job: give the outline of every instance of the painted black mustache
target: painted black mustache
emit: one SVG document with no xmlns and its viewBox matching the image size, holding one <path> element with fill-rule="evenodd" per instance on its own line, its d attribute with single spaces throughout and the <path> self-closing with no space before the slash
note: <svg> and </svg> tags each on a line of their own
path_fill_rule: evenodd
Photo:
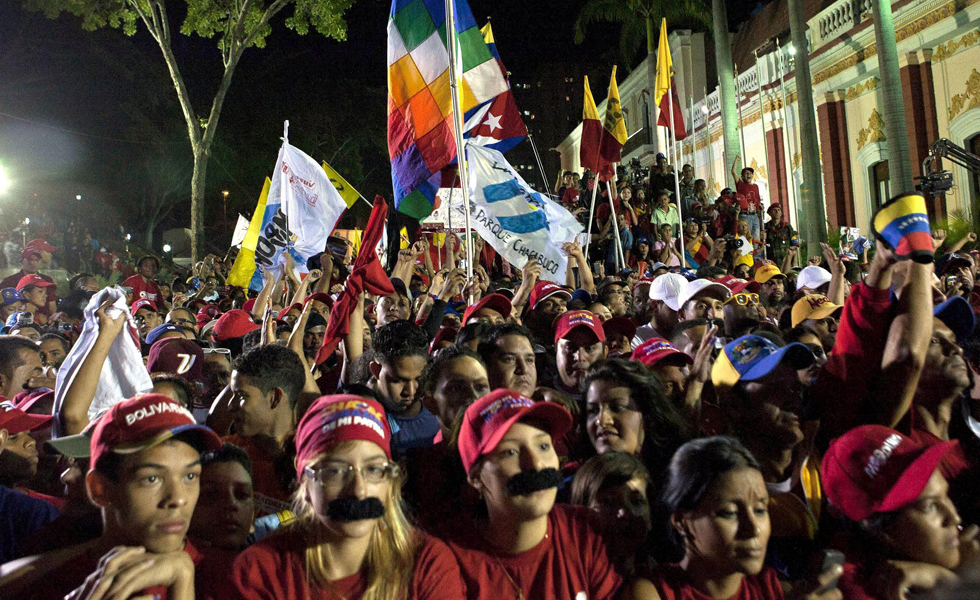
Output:
<svg viewBox="0 0 980 600">
<path fill-rule="evenodd" d="M 564 478 L 558 470 L 549 468 L 538 471 L 522 471 L 509 479 L 507 483 L 507 491 L 510 496 L 527 495 L 539 491 L 560 486 L 563 482 Z"/>
<path fill-rule="evenodd" d="M 370 519 L 375 519 L 383 517 L 385 513 L 385 508 L 382 502 L 377 498 L 369 497 L 362 500 L 354 498 L 338 498 L 333 500 L 328 504 L 327 511 L 327 516 L 331 519 L 337 521 L 346 522 Z"/>
</svg>

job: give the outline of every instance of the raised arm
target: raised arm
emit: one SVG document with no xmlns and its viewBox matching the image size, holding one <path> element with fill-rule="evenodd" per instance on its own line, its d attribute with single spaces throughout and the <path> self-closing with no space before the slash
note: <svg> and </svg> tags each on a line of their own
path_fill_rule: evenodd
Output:
<svg viewBox="0 0 980 600">
<path fill-rule="evenodd" d="M 830 246 L 824 243 L 820 243 L 821 249 L 825 259 L 827 261 L 832 277 L 829 284 L 828 297 L 833 303 L 843 305 L 845 298 L 845 287 L 844 283 L 845 269 L 842 259 L 837 254 Z"/>
<path fill-rule="evenodd" d="M 570 258 L 574 257 L 579 266 L 579 272 L 581 288 L 593 295 L 596 295 L 596 290 L 593 275 L 587 260 L 579 243 L 577 242 L 569 242 L 565 244 L 563 249 L 567 252 Z"/>
</svg>

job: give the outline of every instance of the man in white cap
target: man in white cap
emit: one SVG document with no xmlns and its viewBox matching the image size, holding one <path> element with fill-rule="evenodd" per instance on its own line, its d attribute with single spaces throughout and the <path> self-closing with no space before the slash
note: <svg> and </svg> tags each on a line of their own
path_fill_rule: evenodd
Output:
<svg viewBox="0 0 980 600">
<path fill-rule="evenodd" d="M 650 322 L 639 327 L 632 343 L 634 348 L 648 339 L 659 337 L 669 337 L 679 321 L 677 313 L 680 307 L 678 303 L 678 296 L 686 280 L 683 276 L 673 273 L 668 273 L 658 277 L 651 283 L 649 292 L 650 302 Z"/>
<path fill-rule="evenodd" d="M 723 319 L 723 304 L 732 296 L 728 286 L 705 279 L 695 279 L 694 281 L 686 282 L 677 297 L 677 303 L 679 305 L 678 316 L 680 322 L 698 319 Z"/>
<path fill-rule="evenodd" d="M 807 294 L 827 294 L 832 277 L 831 273 L 827 270 L 818 266 L 811 265 L 806 267 L 798 274 L 796 287 L 798 291 L 802 291 Z"/>
</svg>

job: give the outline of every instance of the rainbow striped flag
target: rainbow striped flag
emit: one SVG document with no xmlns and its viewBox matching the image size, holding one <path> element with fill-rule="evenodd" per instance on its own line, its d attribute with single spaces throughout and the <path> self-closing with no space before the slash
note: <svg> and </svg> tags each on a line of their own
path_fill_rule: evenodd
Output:
<svg viewBox="0 0 980 600">
<path fill-rule="evenodd" d="M 934 251 L 925 200 L 922 195 L 913 193 L 896 196 L 881 206 L 872 218 L 872 229 L 875 235 L 894 251 L 899 260 L 909 258 L 916 262 L 925 263 L 933 262 Z"/>
<path fill-rule="evenodd" d="M 456 154 L 446 29 L 445 3 L 438 0 L 392 0 L 388 28 L 388 140 L 395 203 L 397 210 L 421 220 L 432 211 L 436 193 L 442 182 L 442 170 L 456 161 Z M 454 0 L 456 36 L 460 66 L 458 70 L 461 108 L 464 114 L 506 92 L 508 87 L 497 61 L 489 49 L 466 1 Z"/>
</svg>

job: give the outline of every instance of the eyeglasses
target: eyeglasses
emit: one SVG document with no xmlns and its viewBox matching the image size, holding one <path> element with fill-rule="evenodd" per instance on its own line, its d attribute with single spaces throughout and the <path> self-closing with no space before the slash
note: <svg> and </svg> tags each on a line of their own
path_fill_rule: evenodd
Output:
<svg viewBox="0 0 980 600">
<path fill-rule="evenodd" d="M 350 484 L 353 480 L 355 472 L 359 473 L 366 483 L 373 484 L 378 484 L 398 475 L 399 467 L 395 464 L 385 461 L 358 467 L 344 462 L 332 462 L 314 467 L 307 466 L 304 470 L 305 475 L 322 485 L 333 487 L 344 487 Z"/>
<path fill-rule="evenodd" d="M 734 302 L 740 306 L 749 306 L 758 305 L 760 302 L 760 298 L 758 294 L 754 293 L 739 293 L 726 300 L 724 304 Z"/>
<path fill-rule="evenodd" d="M 230 355 L 230 349 L 226 348 L 203 348 L 203 354 L 217 354 Z"/>
</svg>

